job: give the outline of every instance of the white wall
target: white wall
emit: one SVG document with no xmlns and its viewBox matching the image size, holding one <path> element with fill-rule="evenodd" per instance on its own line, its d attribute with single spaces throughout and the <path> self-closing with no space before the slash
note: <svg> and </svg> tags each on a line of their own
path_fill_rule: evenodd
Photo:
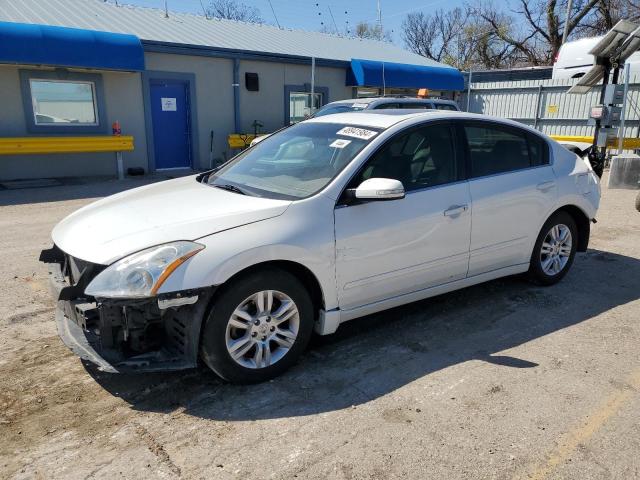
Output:
<svg viewBox="0 0 640 480">
<path fill-rule="evenodd" d="M 244 132 L 253 133 L 253 120 L 259 120 L 264 126 L 263 131 L 271 132 L 284 126 L 285 103 L 284 90 L 284 85 L 302 85 L 311 83 L 311 66 L 270 62 L 241 60 L 240 65 L 240 86 L 241 124 Z M 315 86 L 329 88 L 329 98 L 324 100 L 326 103 L 351 97 L 352 89 L 345 86 L 346 72 L 344 68 L 324 67 L 317 66 L 315 74 Z M 260 88 L 259 92 L 252 92 L 245 89 L 245 72 L 258 73 Z"/>
</svg>

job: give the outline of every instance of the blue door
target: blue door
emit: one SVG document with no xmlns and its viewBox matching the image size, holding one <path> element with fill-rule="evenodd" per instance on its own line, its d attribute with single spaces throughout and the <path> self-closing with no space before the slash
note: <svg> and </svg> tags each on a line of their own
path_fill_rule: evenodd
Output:
<svg viewBox="0 0 640 480">
<path fill-rule="evenodd" d="M 191 148 L 190 111 L 188 82 L 166 80 L 150 80 L 150 86 L 151 106 L 155 160 L 155 169 L 191 168 Z"/>
</svg>

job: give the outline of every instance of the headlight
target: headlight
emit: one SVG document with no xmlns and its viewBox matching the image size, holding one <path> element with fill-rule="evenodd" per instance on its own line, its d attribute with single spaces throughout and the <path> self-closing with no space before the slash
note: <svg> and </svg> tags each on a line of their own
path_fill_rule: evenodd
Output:
<svg viewBox="0 0 640 480">
<path fill-rule="evenodd" d="M 193 242 L 185 241 L 178 241 L 150 248 L 136 253 L 122 259 L 109 266 L 94 278 L 86 288 L 85 293 L 94 297 L 107 298 L 142 298 L 154 296 L 160 287 L 173 271 L 189 258 L 205 248 L 203 245 Z"/>
</svg>

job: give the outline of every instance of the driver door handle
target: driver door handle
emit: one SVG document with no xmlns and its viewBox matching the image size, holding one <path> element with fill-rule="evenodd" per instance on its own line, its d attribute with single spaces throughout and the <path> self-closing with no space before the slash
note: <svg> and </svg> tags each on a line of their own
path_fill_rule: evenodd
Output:
<svg viewBox="0 0 640 480">
<path fill-rule="evenodd" d="M 444 216 L 455 216 L 459 215 L 465 211 L 468 210 L 468 205 L 464 204 L 466 205 L 455 205 L 450 207 L 446 210 L 444 212 Z"/>
</svg>

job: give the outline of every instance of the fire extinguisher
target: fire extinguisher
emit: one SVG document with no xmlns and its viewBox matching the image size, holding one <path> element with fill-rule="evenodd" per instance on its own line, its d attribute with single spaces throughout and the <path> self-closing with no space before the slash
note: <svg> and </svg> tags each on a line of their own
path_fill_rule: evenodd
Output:
<svg viewBox="0 0 640 480">
<path fill-rule="evenodd" d="M 116 136 L 120 136 L 121 134 L 121 127 L 119 121 L 116 120 L 112 125 L 112 135 Z"/>
</svg>

